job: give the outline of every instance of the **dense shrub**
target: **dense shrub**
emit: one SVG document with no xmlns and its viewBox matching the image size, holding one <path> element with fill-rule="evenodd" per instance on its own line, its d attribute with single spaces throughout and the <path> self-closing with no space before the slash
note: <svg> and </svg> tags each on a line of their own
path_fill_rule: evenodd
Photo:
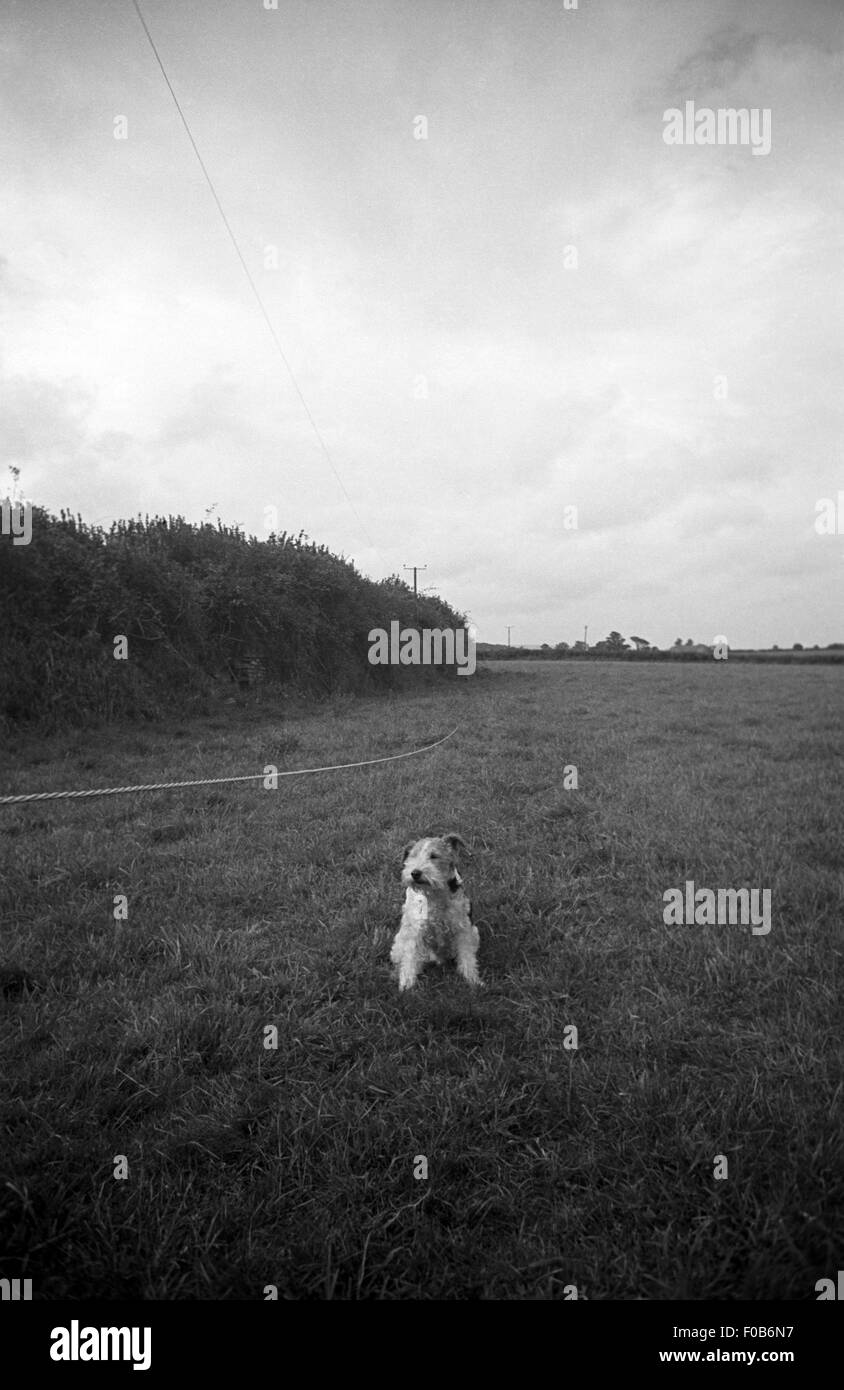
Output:
<svg viewBox="0 0 844 1390">
<path fill-rule="evenodd" d="M 284 684 L 306 692 L 329 693 L 431 678 L 431 669 L 373 666 L 368 662 L 368 632 L 398 619 L 404 628 L 417 625 L 413 592 L 398 576 L 377 583 L 363 577 L 350 562 L 305 538 L 283 534 L 261 542 L 221 523 L 194 525 L 179 517 L 121 521 L 104 531 L 64 512 L 58 518 L 33 507 L 31 543 L 14 546 L 11 536 L 0 534 L 0 610 L 3 614 L 0 653 L 0 725 L 32 720 L 53 727 L 111 717 L 152 718 L 172 709 L 199 708 L 249 663 L 268 684 Z M 426 594 L 418 602 L 419 627 L 458 628 L 465 619 L 440 599 Z M 114 660 L 114 639 L 122 633 L 128 640 L 129 660 Z M 436 674 L 454 674 L 454 666 Z"/>
</svg>

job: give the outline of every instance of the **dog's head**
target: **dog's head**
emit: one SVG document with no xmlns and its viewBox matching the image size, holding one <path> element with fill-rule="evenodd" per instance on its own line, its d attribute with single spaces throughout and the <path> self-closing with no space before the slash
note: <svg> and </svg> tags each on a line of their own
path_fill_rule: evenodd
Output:
<svg viewBox="0 0 844 1390">
<path fill-rule="evenodd" d="M 403 854 L 402 884 L 408 887 L 436 889 L 454 892 L 463 884 L 458 867 L 459 850 L 467 850 L 464 841 L 457 834 L 449 834 L 442 837 L 428 837 L 406 844 Z"/>
</svg>

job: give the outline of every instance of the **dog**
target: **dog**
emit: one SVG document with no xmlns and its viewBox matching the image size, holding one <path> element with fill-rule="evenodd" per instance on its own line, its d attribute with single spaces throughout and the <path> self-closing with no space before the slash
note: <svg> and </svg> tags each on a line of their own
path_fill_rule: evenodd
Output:
<svg viewBox="0 0 844 1390">
<path fill-rule="evenodd" d="M 406 891 L 400 926 L 392 943 L 390 958 L 397 971 L 399 991 L 412 988 L 425 965 L 432 962 L 442 963 L 454 959 L 459 975 L 472 986 L 482 986 L 476 962 L 480 934 L 473 922 L 471 904 L 463 889 L 463 882 L 457 864 L 459 850 L 467 850 L 464 841 L 455 833 L 440 837 L 426 837 L 404 846 L 401 881 Z"/>
</svg>

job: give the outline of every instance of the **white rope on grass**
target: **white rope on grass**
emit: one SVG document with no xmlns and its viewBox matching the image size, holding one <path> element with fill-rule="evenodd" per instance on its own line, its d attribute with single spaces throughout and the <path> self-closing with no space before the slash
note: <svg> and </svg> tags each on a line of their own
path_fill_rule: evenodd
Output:
<svg viewBox="0 0 844 1390">
<path fill-rule="evenodd" d="M 270 776 L 289 777 L 366 767 L 416 756 L 441 746 L 457 732 L 459 725 L 442 738 L 431 744 L 407 752 L 345 764 L 290 770 L 283 770 L 273 774 L 267 773 L 248 774 L 241 776 L 135 785 L 91 790 L 47 792 L 0 796 L 0 805 L 18 804 L 49 800 L 77 799 L 134 792 L 141 792 L 177 788 L 238 783 L 265 779 Z"/>
</svg>

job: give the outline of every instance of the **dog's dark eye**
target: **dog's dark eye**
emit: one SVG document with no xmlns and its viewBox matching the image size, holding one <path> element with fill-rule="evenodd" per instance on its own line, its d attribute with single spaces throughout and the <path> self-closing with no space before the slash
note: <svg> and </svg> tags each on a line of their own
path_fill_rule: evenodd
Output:
<svg viewBox="0 0 844 1390">
<path fill-rule="evenodd" d="M 436 860 L 440 857 L 436 854 L 431 854 L 430 858 L 433 860 Z"/>
</svg>

